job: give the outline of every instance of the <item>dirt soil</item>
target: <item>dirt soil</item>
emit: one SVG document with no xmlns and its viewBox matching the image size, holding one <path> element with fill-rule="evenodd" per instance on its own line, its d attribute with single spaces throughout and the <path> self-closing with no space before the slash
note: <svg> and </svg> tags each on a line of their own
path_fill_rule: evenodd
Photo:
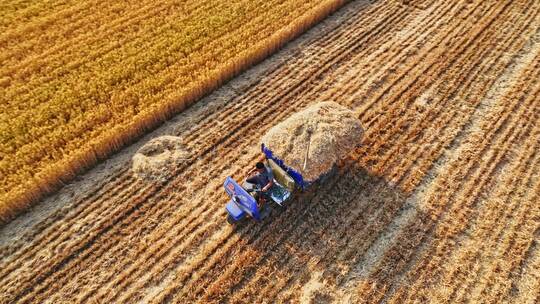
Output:
<svg viewBox="0 0 540 304">
<path fill-rule="evenodd" d="M 240 76 L 70 184 L 0 230 L 0 303 L 159 303 L 166 302 L 195 303 L 286 303 L 293 302 L 336 303 L 471 302 L 538 303 L 540 299 L 540 207 L 540 81 L 540 1 L 531 0 L 504 1 L 464 0 L 410 1 L 354 1 L 258 66 Z M 333 100 L 357 112 L 365 132 L 359 147 L 348 156 L 337 175 L 297 196 L 284 212 L 273 208 L 261 222 L 249 220 L 232 227 L 225 222 L 227 196 L 221 186 L 227 175 L 240 180 L 260 157 L 259 139 L 273 126 L 303 108 L 320 100 Z M 174 168 L 167 179 L 149 183 L 132 175 L 131 159 L 146 142 L 163 135 L 178 136 L 189 158 Z"/>
</svg>

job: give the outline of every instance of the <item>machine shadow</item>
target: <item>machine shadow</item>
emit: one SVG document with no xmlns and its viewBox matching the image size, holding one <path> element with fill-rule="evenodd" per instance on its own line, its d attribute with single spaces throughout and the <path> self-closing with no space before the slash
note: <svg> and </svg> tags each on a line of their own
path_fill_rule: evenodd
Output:
<svg viewBox="0 0 540 304">
<path fill-rule="evenodd" d="M 319 184 L 290 200 L 287 210 L 280 210 L 276 207 L 272 207 L 270 212 L 262 221 L 247 229 L 238 229 L 238 233 L 249 242 L 251 246 L 265 257 L 262 267 L 275 268 L 277 276 L 290 276 L 287 286 L 299 290 L 293 291 L 300 297 L 301 287 L 315 280 L 320 288 L 310 288 L 316 303 L 330 301 L 344 289 L 357 285 L 362 280 L 377 280 L 371 273 L 380 259 L 399 234 L 399 227 L 419 219 L 422 215 L 412 200 L 411 195 L 388 183 L 384 178 L 372 175 L 357 163 L 351 163 L 337 173 L 323 184 Z M 265 238 L 269 241 L 253 241 L 253 229 L 260 229 L 258 237 Z M 272 278 L 261 278 L 268 281 L 272 285 Z M 400 271 L 388 269 L 384 271 Z M 268 282 L 259 282 L 264 285 Z"/>
</svg>

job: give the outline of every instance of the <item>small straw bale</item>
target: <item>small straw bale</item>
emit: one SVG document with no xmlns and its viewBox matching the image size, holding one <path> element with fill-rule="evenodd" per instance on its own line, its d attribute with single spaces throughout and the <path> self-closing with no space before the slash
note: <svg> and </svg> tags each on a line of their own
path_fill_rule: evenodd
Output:
<svg viewBox="0 0 540 304">
<path fill-rule="evenodd" d="M 139 149 L 132 159 L 132 170 L 137 177 L 143 180 L 150 181 L 166 181 L 178 166 L 189 158 L 189 154 L 185 149 L 180 137 L 170 136 L 161 136 L 151 140 Z"/>
<path fill-rule="evenodd" d="M 292 115 L 269 130 L 262 138 L 262 143 L 273 152 L 275 156 L 281 159 L 290 167 L 301 173 L 305 180 L 311 182 L 330 171 L 336 162 L 344 158 L 355 148 L 359 145 L 363 132 L 360 122 L 353 111 L 334 102 L 320 102 L 306 108 Z"/>
</svg>

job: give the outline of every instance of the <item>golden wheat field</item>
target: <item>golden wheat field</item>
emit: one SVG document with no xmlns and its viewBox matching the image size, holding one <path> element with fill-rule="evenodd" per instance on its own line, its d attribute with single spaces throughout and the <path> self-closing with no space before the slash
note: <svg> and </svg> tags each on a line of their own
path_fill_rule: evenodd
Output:
<svg viewBox="0 0 540 304">
<path fill-rule="evenodd" d="M 188 1 L 184 0 L 164 1 L 53 1 L 8 1 L 0 6 L 2 15 L 0 41 L 0 102 L 2 106 L 0 113 L 0 174 L 0 220 L 6 221 L 46 194 L 52 192 L 81 172 L 171 116 L 250 65 L 260 60 L 343 4 L 343 0 L 309 1 L 290 0 L 262 1 Z"/>
<path fill-rule="evenodd" d="M 94 160 L 75 170 L 66 185 L 41 199 L 30 209 L 0 228 L 0 303 L 539 303 L 540 295 L 540 2 L 536 0 L 495 0 L 375 1 L 328 2 L 319 8 L 316 1 L 193 1 L 163 2 L 135 2 L 130 4 L 51 2 L 2 4 L 2 29 L 11 29 L 0 35 L 2 50 L 2 136 L 2 168 L 4 189 L 22 182 L 44 162 L 62 163 L 52 156 L 20 158 L 9 147 L 31 147 L 58 138 L 58 151 L 82 149 L 86 136 L 102 138 L 98 130 L 82 127 L 72 141 L 62 138 L 70 127 L 55 132 L 54 122 L 62 127 L 61 118 L 31 118 L 41 124 L 53 120 L 42 136 L 23 128 L 20 135 L 7 135 L 24 115 L 50 105 L 83 112 L 85 93 L 97 97 L 88 105 L 93 113 L 124 92 L 133 98 L 119 104 L 121 111 L 102 111 L 119 116 L 91 122 L 105 133 L 126 138 L 110 141 Z M 261 156 L 259 140 L 270 128 L 306 106 L 322 100 L 332 100 L 357 112 L 365 132 L 359 147 L 346 158 L 335 176 L 295 196 L 285 211 L 275 208 L 260 222 L 249 219 L 235 225 L 226 224 L 224 181 L 228 175 L 240 181 Z M 243 13 L 251 30 L 238 37 L 233 33 L 235 24 L 216 25 L 219 30 L 208 34 L 203 49 L 211 53 L 222 47 L 234 53 L 250 51 L 253 43 L 283 27 L 290 31 L 227 71 L 214 61 L 208 69 L 218 68 L 219 76 L 184 101 L 183 89 L 200 73 L 188 67 L 206 62 L 187 58 L 172 42 L 186 16 L 178 11 L 229 16 L 245 5 Z M 179 136 L 190 156 L 164 180 L 153 184 L 133 176 L 131 158 L 142 145 L 161 135 Z M 163 114 L 151 122 L 133 118 L 134 112 Z M 110 55 L 115 67 L 91 58 L 102 51 Z M 43 22 L 22 28 L 9 26 L 34 17 Z M 314 24 L 312 28 L 278 50 L 286 42 Z M 94 166 L 83 174 L 74 174 L 88 166 Z M 245 67 L 267 58 L 241 74 Z M 23 141 L 42 137 L 28 146 Z"/>
</svg>

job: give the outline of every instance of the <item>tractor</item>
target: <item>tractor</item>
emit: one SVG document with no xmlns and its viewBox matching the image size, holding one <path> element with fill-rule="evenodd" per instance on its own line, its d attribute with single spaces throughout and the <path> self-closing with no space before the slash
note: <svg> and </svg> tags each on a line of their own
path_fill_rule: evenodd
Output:
<svg viewBox="0 0 540 304">
<path fill-rule="evenodd" d="M 247 215 L 258 221 L 263 218 L 260 202 L 261 195 L 264 195 L 264 202 L 270 201 L 274 203 L 280 208 L 285 208 L 287 203 L 291 200 L 298 191 L 304 191 L 316 182 L 324 182 L 330 176 L 337 172 L 338 164 L 359 144 L 363 131 L 355 113 L 341 105 L 331 102 L 321 102 L 294 114 L 284 121 L 270 129 L 262 139 L 261 144 L 261 151 L 264 156 L 264 166 L 273 178 L 273 185 L 263 193 L 261 186 L 247 179 L 240 185 L 230 176 L 225 179 L 224 188 L 230 199 L 226 204 L 227 220 L 231 225 L 241 220 Z"/>
</svg>

